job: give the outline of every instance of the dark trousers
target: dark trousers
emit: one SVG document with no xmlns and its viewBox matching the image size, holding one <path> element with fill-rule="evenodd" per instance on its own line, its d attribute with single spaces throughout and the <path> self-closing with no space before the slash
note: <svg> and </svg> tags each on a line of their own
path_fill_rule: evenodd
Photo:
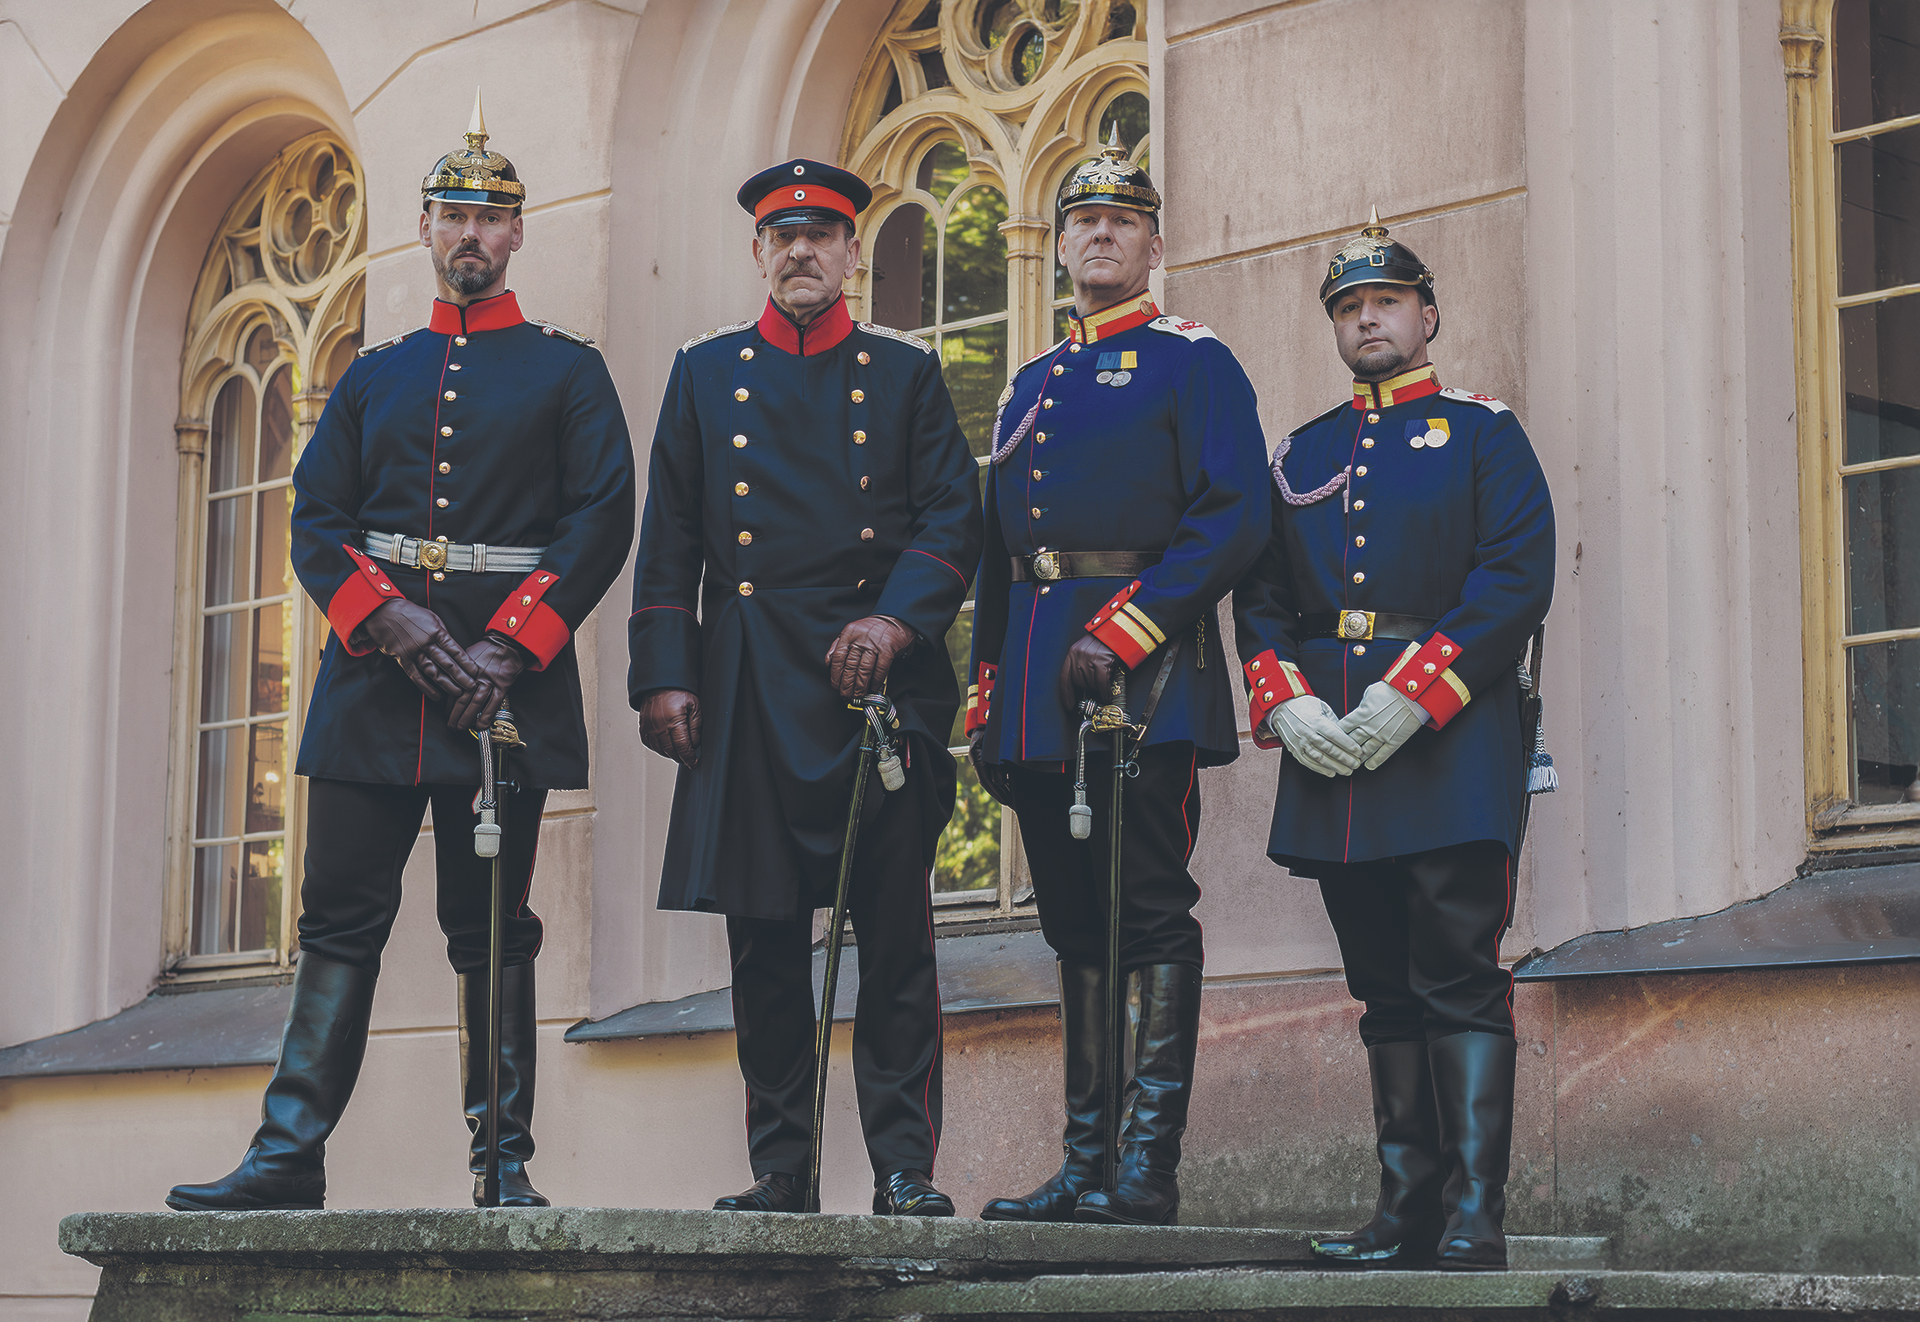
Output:
<svg viewBox="0 0 1920 1322">
<path fill-rule="evenodd" d="M 1187 867 L 1201 819 L 1194 745 L 1176 743 L 1149 747 L 1135 755 L 1140 775 L 1126 780 L 1122 818 L 1121 959 L 1123 970 L 1161 964 L 1203 965 L 1202 930 L 1192 913 L 1201 891 Z M 1110 884 L 1109 849 L 1112 790 L 1110 736 L 1090 736 L 1087 762 L 1088 802 L 1094 813 L 1090 839 L 1074 840 L 1068 826 L 1075 774 L 1016 764 L 1011 769 L 1011 786 L 1045 939 L 1060 958 L 1097 965 L 1105 961 Z M 1096 757 L 1095 739 L 1103 746 Z"/>
<path fill-rule="evenodd" d="M 910 770 L 907 787 L 885 795 L 878 811 L 864 814 L 849 885 L 849 914 L 857 942 L 858 979 L 852 1061 L 863 1133 L 876 1177 L 908 1169 L 932 1173 L 942 1120 L 942 1033 L 930 901 L 928 813 L 951 814 L 951 798 L 936 806 L 926 784 L 937 777 Z M 728 917 L 738 1058 L 746 1086 L 748 1147 L 754 1177 L 776 1172 L 805 1177 L 812 1131 L 816 1032 L 811 916 L 793 920 Z M 868 804 L 883 794 L 876 773 L 868 783 Z"/>
<path fill-rule="evenodd" d="M 1512 975 L 1498 964 L 1498 942 L 1511 914 L 1514 863 L 1502 842 L 1476 841 L 1388 859 L 1355 864 L 1320 863 L 1322 897 L 1338 939 L 1350 995 L 1365 1004 L 1359 1030 L 1368 1048 L 1404 1041 L 1429 1041 L 1467 1031 L 1513 1036 Z"/>
<path fill-rule="evenodd" d="M 316 779 L 309 783 L 307 841 L 299 934 L 301 950 L 376 973 L 401 901 L 401 873 L 417 838 L 429 802 L 433 808 L 437 870 L 437 914 L 454 970 L 463 974 L 486 972 L 492 863 L 473 852 L 475 786 L 398 786 Z M 528 900 L 546 791 L 524 790 L 505 795 L 501 821 L 505 965 L 531 963 L 541 947 L 543 929 Z"/>
</svg>

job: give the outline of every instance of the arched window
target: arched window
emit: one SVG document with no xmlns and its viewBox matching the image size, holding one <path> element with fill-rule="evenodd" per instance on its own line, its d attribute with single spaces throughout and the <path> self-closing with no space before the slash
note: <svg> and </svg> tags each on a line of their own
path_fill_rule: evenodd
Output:
<svg viewBox="0 0 1920 1322">
<path fill-rule="evenodd" d="M 293 929 L 300 809 L 292 777 L 292 749 L 326 624 L 301 593 L 290 566 L 291 473 L 327 395 L 360 344 L 365 263 L 364 184 L 357 165 L 338 138 L 321 131 L 292 144 L 250 182 L 227 213 L 203 265 L 189 315 L 180 409 L 180 519 L 172 812 L 172 871 L 167 944 L 170 964 L 183 968 L 285 963 Z"/>
<path fill-rule="evenodd" d="M 1115 124 L 1133 159 L 1149 156 L 1147 53 L 1143 5 L 1119 0 L 900 0 L 871 50 L 855 86 L 842 153 L 844 164 L 874 186 L 874 201 L 861 219 L 864 261 L 848 294 L 858 317 L 919 335 L 935 344 L 961 421 L 978 461 L 985 465 L 996 403 L 1011 370 L 1059 338 L 1073 293 L 1064 272 L 1056 269 L 1054 199 L 1068 170 L 1095 151 Z M 1020 851 L 1002 847 L 1014 830 L 962 761 L 961 800 L 941 846 L 934 884 L 937 903 L 1008 910 L 1029 898 L 1015 871 Z M 946 640 L 964 693 L 971 636 L 971 602 Z M 964 752 L 958 722 L 951 739 Z"/>
</svg>

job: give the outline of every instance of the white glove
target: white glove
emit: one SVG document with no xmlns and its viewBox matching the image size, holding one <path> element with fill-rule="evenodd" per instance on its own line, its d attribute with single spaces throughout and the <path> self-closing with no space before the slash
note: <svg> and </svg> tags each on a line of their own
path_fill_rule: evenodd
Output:
<svg viewBox="0 0 1920 1322">
<path fill-rule="evenodd" d="M 1366 770 L 1376 770 L 1425 723 L 1422 709 L 1384 682 L 1374 682 L 1367 687 L 1360 702 L 1340 723 L 1340 729 L 1358 743 Z"/>
<path fill-rule="evenodd" d="M 1364 755 L 1359 745 L 1345 732 L 1330 706 L 1320 698 L 1309 695 L 1294 698 L 1279 704 L 1267 716 L 1267 728 L 1303 766 L 1327 777 L 1352 774 L 1359 766 Z"/>
</svg>

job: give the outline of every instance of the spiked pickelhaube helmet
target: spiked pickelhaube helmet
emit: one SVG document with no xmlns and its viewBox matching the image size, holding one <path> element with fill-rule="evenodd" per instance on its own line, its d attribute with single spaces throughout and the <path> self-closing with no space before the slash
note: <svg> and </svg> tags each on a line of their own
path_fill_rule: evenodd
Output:
<svg viewBox="0 0 1920 1322">
<path fill-rule="evenodd" d="M 1158 217 L 1161 206 L 1161 197 L 1146 170 L 1128 159 L 1126 149 L 1119 143 L 1117 120 L 1107 143 L 1099 154 L 1081 163 L 1064 181 L 1056 202 L 1062 214 L 1080 206 L 1096 204 L 1128 208 Z"/>
<path fill-rule="evenodd" d="M 518 209 L 524 204 L 526 192 L 513 165 L 503 154 L 485 149 L 488 137 L 482 110 L 480 91 L 477 87 L 469 128 L 465 134 L 466 145 L 444 155 L 422 183 L 423 208 L 433 201 L 458 202 Z"/>
<path fill-rule="evenodd" d="M 1405 244 L 1390 238 L 1388 228 L 1381 224 L 1374 206 L 1367 226 L 1335 254 L 1330 263 L 1328 275 L 1320 287 L 1319 296 L 1330 319 L 1334 316 L 1333 301 L 1340 292 L 1357 285 L 1375 283 L 1393 284 L 1417 288 L 1424 303 L 1437 309 L 1433 271 Z M 1434 335 L 1438 333 L 1437 320 Z"/>
</svg>

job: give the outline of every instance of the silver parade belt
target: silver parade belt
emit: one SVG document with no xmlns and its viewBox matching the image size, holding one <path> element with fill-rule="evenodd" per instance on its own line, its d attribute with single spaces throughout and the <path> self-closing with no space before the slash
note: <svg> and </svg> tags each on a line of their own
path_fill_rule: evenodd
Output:
<svg viewBox="0 0 1920 1322">
<path fill-rule="evenodd" d="M 483 543 L 466 544 L 409 537 L 396 534 L 369 531 L 363 534 L 365 552 L 371 557 L 395 564 L 434 571 L 448 570 L 478 573 L 530 573 L 537 568 L 547 548 L 490 546 Z"/>
</svg>

